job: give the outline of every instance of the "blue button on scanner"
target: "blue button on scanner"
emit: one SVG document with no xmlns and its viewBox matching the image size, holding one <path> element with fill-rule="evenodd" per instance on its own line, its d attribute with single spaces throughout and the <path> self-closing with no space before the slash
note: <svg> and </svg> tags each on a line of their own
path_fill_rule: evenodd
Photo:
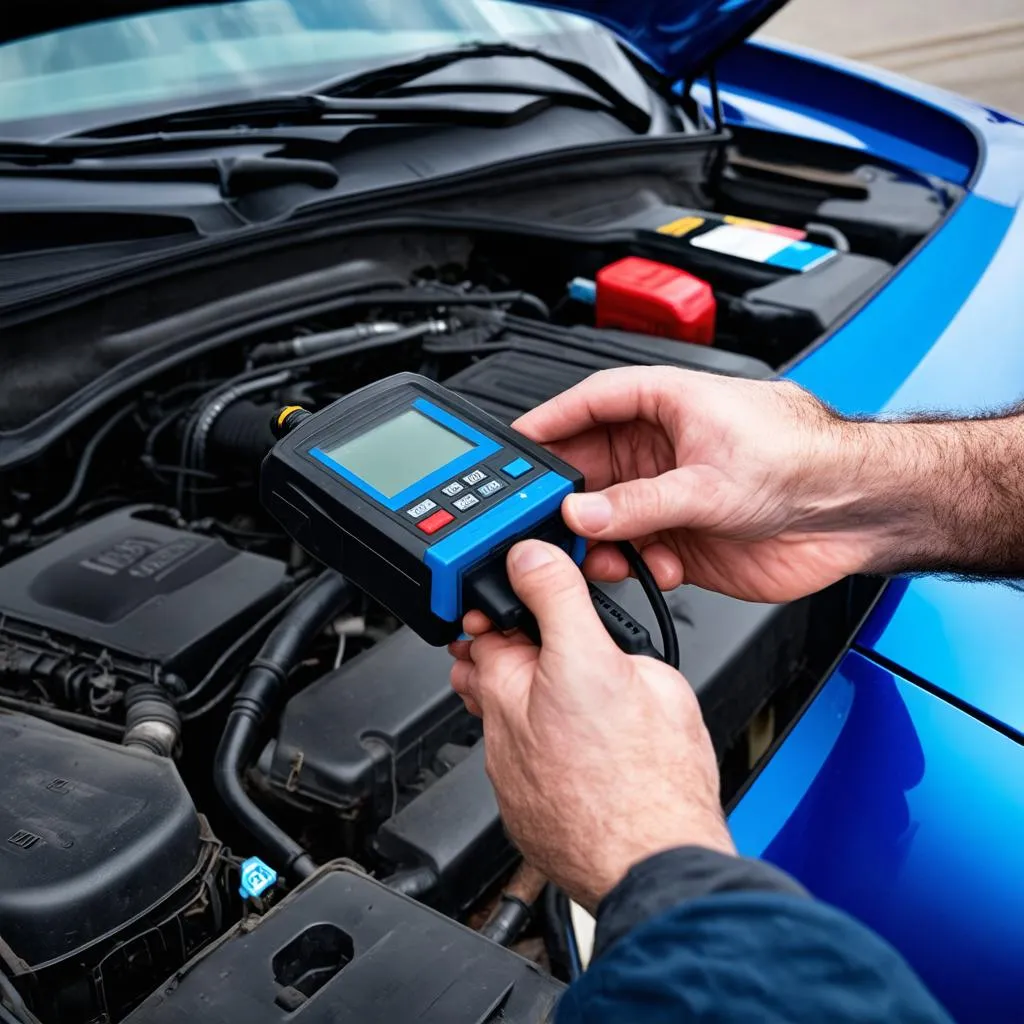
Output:
<svg viewBox="0 0 1024 1024">
<path fill-rule="evenodd" d="M 502 473 L 512 479 L 517 479 L 530 471 L 533 467 L 529 462 L 520 457 L 516 459 L 502 468 Z"/>
</svg>

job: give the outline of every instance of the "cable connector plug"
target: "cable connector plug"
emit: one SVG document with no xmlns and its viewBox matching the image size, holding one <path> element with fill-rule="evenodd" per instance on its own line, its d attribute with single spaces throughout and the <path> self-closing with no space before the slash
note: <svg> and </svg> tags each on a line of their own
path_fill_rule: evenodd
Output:
<svg viewBox="0 0 1024 1024">
<path fill-rule="evenodd" d="M 463 588 L 465 607 L 483 612 L 500 631 L 520 630 L 539 646 L 541 642 L 539 627 L 533 615 L 522 603 L 514 591 L 505 571 L 503 559 L 493 559 L 473 571 L 466 577 Z M 593 584 L 588 584 L 592 602 L 604 627 L 620 649 L 626 654 L 648 656 L 661 659 L 662 655 L 654 645 L 649 631 L 619 605 Z"/>
<path fill-rule="evenodd" d="M 504 632 L 518 629 L 527 635 L 535 644 L 540 645 L 539 627 L 534 616 L 522 603 L 511 586 L 504 564 L 504 557 L 490 559 L 467 575 L 463 585 L 464 608 L 482 611 L 496 628 Z"/>
<path fill-rule="evenodd" d="M 619 605 L 593 584 L 589 584 L 590 595 L 595 608 L 602 623 L 620 649 L 630 655 L 647 656 L 662 660 L 662 654 L 655 646 L 648 630 L 631 616 Z"/>
</svg>

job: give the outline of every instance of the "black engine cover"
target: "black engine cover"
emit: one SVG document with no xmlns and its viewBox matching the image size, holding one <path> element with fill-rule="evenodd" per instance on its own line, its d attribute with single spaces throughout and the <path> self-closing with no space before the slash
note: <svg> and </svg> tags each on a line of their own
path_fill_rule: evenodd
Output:
<svg viewBox="0 0 1024 1024">
<path fill-rule="evenodd" d="M 57 638 L 63 654 L 73 649 L 72 659 L 114 658 L 122 676 L 138 667 L 143 682 L 152 678 L 151 668 L 176 673 L 192 684 L 230 643 L 284 592 L 287 568 L 281 562 L 231 548 L 221 540 L 184 531 L 144 518 L 142 511 L 129 508 L 106 515 L 3 567 L 0 572 L 0 639 L 6 643 L 5 670 L 17 673 L 25 659 L 16 657 L 21 650 L 44 654 Z M 37 657 L 25 670 L 38 674 L 57 674 L 48 661 Z"/>
<path fill-rule="evenodd" d="M 0 799 L 0 937 L 21 960 L 34 967 L 66 956 L 116 930 L 153 907 L 190 876 L 200 859 L 201 831 L 198 815 L 173 763 L 141 751 L 119 747 L 19 715 L 0 715 L 0 749 L 3 755 L 4 777 Z"/>
<path fill-rule="evenodd" d="M 340 864 L 330 865 L 261 919 L 251 919 L 165 984 L 132 1015 L 126 1024 L 415 1024 L 544 1024 L 551 1021 L 563 986 L 514 952 Z"/>
</svg>

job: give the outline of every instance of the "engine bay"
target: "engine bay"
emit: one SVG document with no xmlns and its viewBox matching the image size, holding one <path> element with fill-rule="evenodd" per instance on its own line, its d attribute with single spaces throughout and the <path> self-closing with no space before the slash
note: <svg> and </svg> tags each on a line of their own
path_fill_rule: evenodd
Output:
<svg viewBox="0 0 1024 1024">
<path fill-rule="evenodd" d="M 271 414 L 287 404 L 315 409 L 385 375 L 410 369 L 439 381 L 507 422 L 603 368 L 647 364 L 766 379 L 837 327 L 882 285 L 953 204 L 943 184 L 810 143 L 793 153 L 750 132 L 728 153 L 680 160 L 667 171 L 541 185 L 484 199 L 467 195 L 335 236 L 65 302 L 43 316 L 10 318 L 3 328 L 9 363 L 0 385 L 0 742 L 6 778 L 0 810 L 0 993 L 44 1024 L 195 1019 L 200 975 L 271 961 L 273 977 L 252 982 L 267 1006 L 250 1019 L 280 1020 L 329 986 L 373 976 L 373 946 L 405 919 L 400 979 L 423 975 L 415 954 L 438 945 L 449 920 L 484 927 L 517 867 L 484 768 L 480 726 L 448 686 L 449 659 L 351 589 L 316 622 L 305 612 L 323 580 L 322 567 L 284 536 L 256 499 L 260 463 L 272 444 Z M 793 606 L 754 606 L 687 587 L 670 596 L 688 680 L 696 690 L 733 791 L 842 645 L 871 595 L 853 581 Z M 471 947 L 513 996 L 436 1020 L 530 1020 L 571 975 L 562 901 L 546 892 L 514 946 L 535 968 Z M 281 684 L 253 748 L 238 758 L 238 784 L 261 824 L 255 830 L 228 809 L 213 775 L 229 712 L 244 680 L 301 620 L 303 643 L 272 664 Z M 282 878 L 266 897 L 242 900 L 238 885 L 243 860 L 262 855 Z M 284 835 L 321 873 L 296 888 L 288 861 L 269 855 L 260 828 Z M 613 596 L 641 620 L 650 612 L 629 583 Z M 373 896 L 384 924 L 358 920 L 355 905 Z M 338 901 L 338 927 L 318 923 L 321 903 Z M 463 971 L 455 952 L 435 969 Z M 193 960 L 180 985 L 159 987 Z"/>
</svg>

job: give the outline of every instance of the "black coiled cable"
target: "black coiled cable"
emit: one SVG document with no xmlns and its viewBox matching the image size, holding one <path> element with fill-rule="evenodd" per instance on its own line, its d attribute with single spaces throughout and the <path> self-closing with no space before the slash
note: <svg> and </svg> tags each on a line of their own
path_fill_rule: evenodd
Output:
<svg viewBox="0 0 1024 1024">
<path fill-rule="evenodd" d="M 617 547 L 623 554 L 650 602 L 661 632 L 663 644 L 661 656 L 663 661 L 677 670 L 680 666 L 680 652 L 673 618 L 665 597 L 638 549 L 630 542 L 618 542 Z"/>
</svg>

